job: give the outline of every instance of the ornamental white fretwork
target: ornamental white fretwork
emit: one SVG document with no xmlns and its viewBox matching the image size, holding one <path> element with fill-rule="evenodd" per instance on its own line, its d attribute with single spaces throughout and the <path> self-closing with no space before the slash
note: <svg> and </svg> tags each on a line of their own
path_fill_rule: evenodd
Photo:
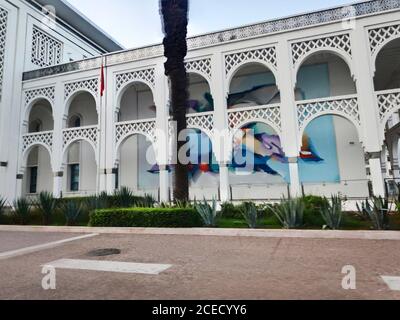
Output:
<svg viewBox="0 0 400 320">
<path fill-rule="evenodd" d="M 29 105 L 32 101 L 38 98 L 46 98 L 53 104 L 54 104 L 55 94 L 55 88 L 56 87 L 52 86 L 51 87 L 47 87 L 30 90 L 25 91 L 25 106 Z"/>
<path fill-rule="evenodd" d="M 6 43 L 6 39 L 8 20 L 8 11 L 0 7 L 0 100 L 1 102 L 2 95 L 3 79 L 4 75 L 5 53 Z"/>
<path fill-rule="evenodd" d="M 210 80 L 212 76 L 211 71 L 211 58 L 207 58 L 207 59 L 194 60 L 185 62 L 185 67 L 187 72 L 190 73 L 190 72 L 199 73 L 203 75 L 209 80 Z"/>
<path fill-rule="evenodd" d="M 97 148 L 97 144 L 99 132 L 98 126 L 86 126 L 88 127 L 84 127 L 65 129 L 63 131 L 63 148 L 65 149 L 70 143 L 83 140 L 88 142 L 95 148 Z"/>
<path fill-rule="evenodd" d="M 36 27 L 33 27 L 32 41 L 31 56 L 31 62 L 36 65 L 40 67 L 46 67 L 55 65 L 61 63 L 62 59 L 62 43 L 54 38 L 50 36 Z"/>
<path fill-rule="evenodd" d="M 52 150 L 53 142 L 53 132 L 51 131 L 47 131 L 45 132 L 31 133 L 23 136 L 23 149 L 22 151 L 24 152 L 34 145 L 42 145 L 47 146 L 50 151 Z"/>
<path fill-rule="evenodd" d="M 305 28 L 312 26 L 340 21 L 344 21 L 362 16 L 395 10 L 400 8 L 400 2 L 397 0 L 376 0 L 353 4 L 350 11 L 349 6 L 345 6 L 314 12 L 298 15 L 282 19 L 278 19 L 261 23 L 198 36 L 188 38 L 188 49 L 193 50 L 210 46 L 219 45 L 228 42 L 237 41 L 267 35 L 272 33 L 283 32 L 290 30 Z M 106 66 L 163 56 L 164 49 L 162 45 L 158 45 L 145 47 L 116 53 L 106 56 Z M 46 75 L 62 73 L 77 69 L 82 70 L 92 68 L 91 63 L 87 66 L 78 62 L 73 62 L 63 67 L 56 67 L 46 70 Z M 25 74 L 26 79 L 33 79 L 43 76 L 43 72 L 39 71 L 32 71 Z"/>
<path fill-rule="evenodd" d="M 230 74 L 228 73 L 237 66 L 248 61 L 256 60 L 261 61 L 267 62 L 268 64 L 272 66 L 276 69 L 277 67 L 277 62 L 276 51 L 275 47 L 268 47 L 254 50 L 235 53 L 226 55 L 225 58 L 225 70 L 226 74 Z"/>
<path fill-rule="evenodd" d="M 133 135 L 137 135 L 138 134 L 143 135 L 150 139 L 153 143 L 155 141 L 155 137 L 156 121 L 154 120 L 139 120 L 135 121 L 117 123 L 115 126 L 116 133 L 115 138 L 116 145 L 118 146 L 127 138 Z"/>
<path fill-rule="evenodd" d="M 64 89 L 64 99 L 66 100 L 70 97 L 75 93 L 81 90 L 85 90 L 88 91 L 93 94 L 94 97 L 98 97 L 99 91 L 99 79 L 97 78 L 91 78 L 93 79 L 89 79 L 65 84 Z"/>
<path fill-rule="evenodd" d="M 279 105 L 268 105 L 264 106 L 258 106 L 254 107 L 229 110 L 228 113 L 228 117 L 229 127 L 232 129 L 238 129 L 251 122 L 264 122 L 270 125 L 275 129 L 281 132 L 281 111 Z"/>
<path fill-rule="evenodd" d="M 382 44 L 386 43 L 389 40 L 394 39 L 400 37 L 400 24 L 396 25 L 393 25 L 369 30 L 369 35 L 370 47 L 372 54 L 375 54 L 381 48 Z"/>
<path fill-rule="evenodd" d="M 117 93 L 126 83 L 137 81 L 146 83 L 150 88 L 154 88 L 155 86 L 155 72 L 154 68 L 150 68 L 148 69 L 147 69 L 135 71 L 124 73 L 118 74 L 117 73 L 115 83 Z"/>
<path fill-rule="evenodd" d="M 187 127 L 190 129 L 198 129 L 210 135 L 212 134 L 214 127 L 214 113 L 212 112 L 208 112 L 206 113 L 188 114 L 187 117 Z"/>
<path fill-rule="evenodd" d="M 298 42 L 292 44 L 292 55 L 294 66 L 300 60 L 304 57 L 310 52 L 317 49 L 331 49 L 331 48 L 340 50 L 344 52 L 350 56 L 352 55 L 350 38 L 349 34 L 341 34 L 343 35 L 338 35 L 315 39 Z"/>
<path fill-rule="evenodd" d="M 308 102 L 300 102 L 297 106 L 297 112 L 298 116 L 299 128 L 301 132 L 305 129 L 309 122 L 311 120 L 321 115 L 330 114 L 337 114 L 349 119 L 356 125 L 359 127 L 361 125 L 360 120 L 360 116 L 359 112 L 358 101 L 356 97 L 348 97 L 346 98 L 338 98 L 315 100 Z"/>
<path fill-rule="evenodd" d="M 378 102 L 380 119 L 383 124 L 387 119 L 390 116 L 397 110 L 400 109 L 400 89 L 395 89 L 397 90 L 392 90 L 392 92 L 387 92 L 382 94 L 378 94 L 377 97 Z"/>
</svg>

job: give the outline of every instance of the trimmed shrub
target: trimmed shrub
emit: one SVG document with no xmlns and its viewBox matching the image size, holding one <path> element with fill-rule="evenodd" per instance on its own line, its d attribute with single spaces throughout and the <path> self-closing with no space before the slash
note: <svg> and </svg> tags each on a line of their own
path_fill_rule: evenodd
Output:
<svg viewBox="0 0 400 320">
<path fill-rule="evenodd" d="M 189 227 L 199 227 L 203 226 L 201 218 L 197 212 L 193 209 L 185 208 L 131 208 L 127 209 L 118 209 L 96 210 L 90 214 L 90 221 L 89 225 L 95 227 L 168 227 L 172 228 Z"/>
</svg>

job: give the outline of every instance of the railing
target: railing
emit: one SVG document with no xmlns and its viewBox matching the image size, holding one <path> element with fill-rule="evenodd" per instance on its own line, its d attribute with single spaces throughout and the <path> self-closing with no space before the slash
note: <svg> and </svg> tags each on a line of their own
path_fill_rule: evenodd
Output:
<svg viewBox="0 0 400 320">
<path fill-rule="evenodd" d="M 96 148 L 98 140 L 99 127 L 96 125 L 92 126 L 88 126 L 75 128 L 64 129 L 63 132 L 63 148 L 64 148 L 71 143 L 75 141 L 84 140 L 92 144 L 93 147 Z"/>
<path fill-rule="evenodd" d="M 119 122 L 115 124 L 115 141 L 118 147 L 127 137 L 136 134 L 140 134 L 145 136 L 154 141 L 155 136 L 156 124 L 156 119 L 152 118 L 150 119 L 135 120 L 131 121 Z"/>
<path fill-rule="evenodd" d="M 340 6 L 335 8 L 293 16 L 282 19 L 277 19 L 257 24 L 250 25 L 192 37 L 188 38 L 188 46 L 189 50 L 207 47 L 234 41 L 242 40 L 259 36 L 265 36 L 272 33 L 285 32 L 290 30 L 308 27 L 356 17 L 398 9 L 400 8 L 400 2 L 391 0 L 376 0 L 365 2 L 357 3 L 351 6 L 351 10 L 348 10 L 348 6 Z M 100 67 L 101 63 L 102 57 L 96 57 L 33 71 L 25 72 L 23 76 L 23 80 L 30 80 L 46 76 L 75 71 L 82 71 Z M 155 45 L 112 53 L 105 56 L 105 66 L 157 57 L 163 55 L 163 48 L 161 44 Z"/>
<path fill-rule="evenodd" d="M 286 183 L 267 183 L 263 184 L 257 183 L 252 184 L 248 183 L 241 183 L 237 184 L 230 184 L 231 197 L 233 201 L 250 200 L 258 201 L 269 200 L 277 200 L 282 199 L 282 197 L 288 198 L 290 193 L 289 189 L 290 185 Z"/>
<path fill-rule="evenodd" d="M 281 130 L 281 117 L 280 104 L 272 104 L 268 105 L 248 107 L 232 109 L 228 110 L 228 118 L 229 128 L 236 129 L 249 122 L 262 120 L 270 123 L 273 127 L 279 131 Z"/>
<path fill-rule="evenodd" d="M 53 131 L 44 131 L 42 132 L 34 133 L 30 133 L 23 135 L 23 151 L 26 151 L 29 147 L 33 145 L 40 144 L 46 146 L 51 150 L 53 145 Z"/>
<path fill-rule="evenodd" d="M 380 119 L 383 125 L 388 116 L 389 116 L 395 111 L 400 108 L 400 88 L 396 89 L 381 91 L 376 92 L 377 99 Z"/>
<path fill-rule="evenodd" d="M 333 195 L 339 194 L 348 198 L 349 199 L 364 199 L 369 197 L 371 192 L 370 187 L 370 180 L 366 179 L 351 179 L 347 180 L 343 180 L 337 183 L 333 182 L 318 182 L 302 183 L 302 191 L 303 195 L 312 195 L 329 197 Z"/>
<path fill-rule="evenodd" d="M 296 102 L 297 106 L 297 110 L 300 129 L 304 129 L 310 120 L 317 116 L 330 113 L 339 114 L 351 119 L 357 126 L 360 126 L 360 119 L 358 103 L 358 98 L 356 94 L 352 94 L 354 95 L 349 95 L 323 98 L 319 99 L 305 100 Z"/>
<path fill-rule="evenodd" d="M 211 133 L 213 131 L 214 127 L 214 112 L 213 111 L 209 112 L 197 113 L 187 114 L 186 119 L 187 117 L 187 124 L 188 128 L 199 129 L 203 130 L 207 133 Z"/>
</svg>

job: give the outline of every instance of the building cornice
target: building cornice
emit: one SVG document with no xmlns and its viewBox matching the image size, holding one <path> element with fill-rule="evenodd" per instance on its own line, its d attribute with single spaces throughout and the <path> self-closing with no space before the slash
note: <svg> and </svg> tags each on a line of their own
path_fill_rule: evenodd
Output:
<svg viewBox="0 0 400 320">
<path fill-rule="evenodd" d="M 266 36 L 277 33 L 290 31 L 312 27 L 319 25 L 341 21 L 370 15 L 383 13 L 400 9 L 400 0 L 371 0 L 347 5 L 288 17 L 240 27 L 205 34 L 188 38 L 188 49 L 192 50 L 259 37 Z M 102 56 L 60 65 L 28 72 L 24 73 L 23 80 L 25 81 L 52 75 L 83 70 L 88 70 L 100 67 L 102 62 Z M 112 65 L 144 59 L 155 58 L 163 55 L 163 46 L 160 44 L 117 52 L 105 55 L 104 58 L 105 65 Z"/>
</svg>

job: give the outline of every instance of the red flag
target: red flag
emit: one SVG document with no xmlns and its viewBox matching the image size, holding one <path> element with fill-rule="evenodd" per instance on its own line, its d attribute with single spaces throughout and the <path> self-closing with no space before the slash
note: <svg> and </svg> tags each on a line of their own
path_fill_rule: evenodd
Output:
<svg viewBox="0 0 400 320">
<path fill-rule="evenodd" d="M 100 93 L 101 97 L 104 95 L 105 85 L 104 67 L 103 63 L 102 62 L 101 68 L 100 85 Z"/>
</svg>

